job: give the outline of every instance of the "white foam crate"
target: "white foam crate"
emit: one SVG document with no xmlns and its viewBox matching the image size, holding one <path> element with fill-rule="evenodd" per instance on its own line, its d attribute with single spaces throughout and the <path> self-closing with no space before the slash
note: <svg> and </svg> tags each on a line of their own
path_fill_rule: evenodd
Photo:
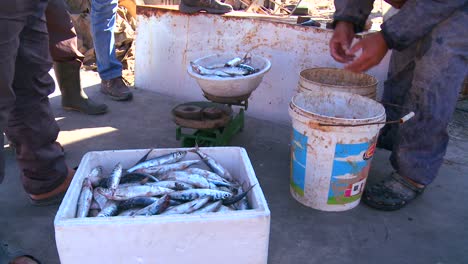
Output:
<svg viewBox="0 0 468 264">
<path fill-rule="evenodd" d="M 74 218 L 82 182 L 91 169 L 99 165 L 103 167 L 105 173 L 109 173 L 117 162 L 121 162 L 124 168 L 129 168 L 149 150 L 124 150 L 89 152 L 83 158 L 72 182 L 61 204 L 54 221 L 56 242 L 59 255 L 62 264 L 106 263 L 119 264 L 148 263 L 152 264 L 205 263 L 241 264 L 256 263 L 267 263 L 270 226 L 270 211 L 245 149 L 236 147 L 199 148 L 214 158 L 230 171 L 233 176 L 246 186 L 256 184 L 248 195 L 249 202 L 253 209 L 248 210 L 213 213 L 198 215 L 137 216 L 139 217 L 119 216 L 103 218 Z M 184 149 L 155 149 L 149 157 L 157 156 Z M 189 152 L 183 160 L 198 159 L 197 155 Z"/>
</svg>

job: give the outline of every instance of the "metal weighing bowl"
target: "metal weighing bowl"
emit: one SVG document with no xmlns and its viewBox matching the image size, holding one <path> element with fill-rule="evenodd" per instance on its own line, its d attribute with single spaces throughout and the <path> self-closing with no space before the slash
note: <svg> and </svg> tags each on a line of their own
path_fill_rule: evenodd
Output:
<svg viewBox="0 0 468 264">
<path fill-rule="evenodd" d="M 233 97 L 240 97 L 246 95 L 250 95 L 260 84 L 264 75 L 271 69 L 271 64 L 269 60 L 260 56 L 252 56 L 252 61 L 249 66 L 260 69 L 259 72 L 246 76 L 230 77 L 207 76 L 201 75 L 193 71 L 190 65 L 188 65 L 188 74 L 195 79 L 202 90 L 206 94 L 213 96 L 226 98 Z M 242 56 L 244 54 L 214 54 L 194 60 L 193 62 L 197 64 L 205 67 L 216 64 L 224 63 L 236 57 Z"/>
</svg>

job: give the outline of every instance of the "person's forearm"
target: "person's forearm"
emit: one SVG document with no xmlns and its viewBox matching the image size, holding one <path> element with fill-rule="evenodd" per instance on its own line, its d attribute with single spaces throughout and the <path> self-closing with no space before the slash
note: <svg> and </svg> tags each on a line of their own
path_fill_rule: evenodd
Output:
<svg viewBox="0 0 468 264">
<path fill-rule="evenodd" d="M 335 0 L 334 2 L 336 10 L 334 16 L 334 24 L 339 21 L 345 21 L 353 23 L 355 33 L 358 33 L 364 30 L 365 23 L 369 15 L 373 8 L 373 4 L 374 0 Z"/>
<path fill-rule="evenodd" d="M 444 1 L 428 0 L 408 0 L 403 6 L 399 12 L 383 23 L 381 27 L 384 38 L 389 48 L 392 49 L 400 50 L 404 49 L 427 34 L 438 24 L 452 15 L 457 10 L 462 8 L 468 13 L 468 0 L 448 0 Z M 468 25 L 453 25 L 463 27 Z"/>
</svg>

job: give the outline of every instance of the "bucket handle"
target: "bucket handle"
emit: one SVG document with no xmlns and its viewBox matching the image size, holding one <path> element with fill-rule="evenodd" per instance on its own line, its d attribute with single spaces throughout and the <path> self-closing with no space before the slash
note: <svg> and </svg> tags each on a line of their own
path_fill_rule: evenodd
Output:
<svg viewBox="0 0 468 264">
<path fill-rule="evenodd" d="M 317 125 L 322 126 L 326 126 L 345 127 L 350 127 L 365 126 L 372 125 L 393 124 L 395 123 L 402 124 L 406 122 L 413 117 L 414 117 L 415 113 L 413 112 L 411 112 L 402 117 L 398 120 L 389 121 L 383 122 L 376 122 L 364 124 L 328 124 L 320 123 Z"/>
</svg>

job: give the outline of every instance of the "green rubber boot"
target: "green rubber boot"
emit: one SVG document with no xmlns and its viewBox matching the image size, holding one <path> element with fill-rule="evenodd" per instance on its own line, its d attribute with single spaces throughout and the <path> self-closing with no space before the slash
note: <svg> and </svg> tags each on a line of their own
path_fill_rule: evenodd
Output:
<svg viewBox="0 0 468 264">
<path fill-rule="evenodd" d="M 54 62 L 54 69 L 56 77 L 62 96 L 62 107 L 66 110 L 72 110 L 81 112 L 90 115 L 97 115 L 106 113 L 108 109 L 106 105 L 97 103 L 90 99 L 88 97 L 81 87 L 80 80 L 80 71 L 81 63 L 78 61 L 74 61 L 70 62 Z"/>
<path fill-rule="evenodd" d="M 216 0 L 181 0 L 180 4 L 179 5 L 179 9 L 181 12 L 190 14 L 202 11 L 213 14 L 222 14 L 227 13 L 233 11 L 233 9 L 231 5 L 225 4 L 220 2 Z"/>
</svg>

